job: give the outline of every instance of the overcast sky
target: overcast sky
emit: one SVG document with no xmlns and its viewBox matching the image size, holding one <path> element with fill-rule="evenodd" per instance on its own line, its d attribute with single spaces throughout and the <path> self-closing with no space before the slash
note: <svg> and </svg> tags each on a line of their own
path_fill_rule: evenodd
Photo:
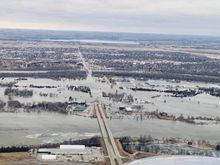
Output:
<svg viewBox="0 0 220 165">
<path fill-rule="evenodd" d="M 162 33 L 177 34 L 190 34 L 213 35 L 220 35 L 220 0 L 0 0 L 0 28 L 20 28 L 43 29 L 77 30 L 96 31 L 107 31 L 130 32 Z"/>
</svg>

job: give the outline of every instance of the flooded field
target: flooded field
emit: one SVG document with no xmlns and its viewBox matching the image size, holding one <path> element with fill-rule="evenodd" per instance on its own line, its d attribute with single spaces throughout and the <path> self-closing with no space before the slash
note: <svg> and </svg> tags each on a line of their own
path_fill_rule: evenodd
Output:
<svg viewBox="0 0 220 165">
<path fill-rule="evenodd" d="M 25 89 L 29 90 L 33 90 L 33 97 L 5 96 L 4 92 L 7 87 L 1 85 L 0 90 L 0 95 L 1 101 L 17 100 L 23 104 L 30 104 L 43 102 L 68 102 L 70 97 L 80 102 L 86 102 L 91 109 L 94 100 L 99 100 L 108 105 L 108 113 L 113 115 L 109 120 L 112 131 L 115 136 L 128 136 L 138 137 L 141 135 L 150 135 L 157 138 L 170 137 L 177 137 L 191 139 L 204 139 L 214 143 L 219 142 L 220 132 L 220 124 L 216 123 L 205 125 L 197 125 L 176 121 L 160 120 L 154 119 L 138 120 L 135 115 L 125 116 L 122 118 L 115 117 L 113 112 L 117 112 L 120 105 L 131 106 L 130 104 L 143 105 L 143 111 L 153 111 L 157 110 L 171 114 L 178 115 L 182 114 L 186 116 L 203 116 L 220 117 L 220 98 L 203 93 L 192 97 L 186 97 L 182 98 L 172 97 L 165 93 L 138 91 L 134 91 L 129 88 L 136 86 L 149 87 L 158 89 L 175 88 L 183 89 L 187 88 L 206 87 L 206 86 L 219 88 L 219 84 L 211 84 L 187 82 L 170 82 L 162 80 L 151 80 L 143 81 L 132 79 L 123 82 L 121 78 L 115 78 L 117 84 L 112 87 L 106 82 L 101 82 L 97 77 L 95 81 L 85 80 L 77 80 L 63 79 L 59 80 L 30 78 L 21 80 L 14 78 L 4 78 L 0 82 L 2 84 L 13 82 L 15 86 L 14 88 L 21 90 Z M 100 134 L 99 128 L 96 119 L 73 115 L 39 111 L 27 113 L 19 109 L 14 112 L 7 112 L 7 104 L 3 112 L 0 113 L 0 145 L 38 144 L 42 143 L 57 142 L 71 139 L 80 139 Z M 116 102 L 102 96 L 102 91 L 115 93 L 114 92 L 130 94 L 136 99 L 133 103 Z M 67 87 L 71 85 L 81 86 L 88 86 L 91 90 L 91 95 L 78 91 L 70 91 Z M 51 87 L 40 89 L 32 87 L 46 85 Z M 48 94 L 52 93 L 52 97 L 41 95 L 42 92 Z M 152 97 L 156 95 L 161 95 L 157 97 Z"/>
</svg>

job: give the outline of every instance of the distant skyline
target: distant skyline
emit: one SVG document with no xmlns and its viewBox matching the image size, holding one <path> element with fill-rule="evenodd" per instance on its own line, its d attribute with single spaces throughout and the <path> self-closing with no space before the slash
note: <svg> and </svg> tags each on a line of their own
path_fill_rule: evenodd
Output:
<svg viewBox="0 0 220 165">
<path fill-rule="evenodd" d="M 0 28 L 38 29 L 59 30 L 95 31 L 122 32 L 147 33 L 175 34 L 202 35 L 215 35 L 220 36 L 220 0 L 209 0 L 211 1 L 203 0 L 8 0 L 0 2 Z"/>
</svg>

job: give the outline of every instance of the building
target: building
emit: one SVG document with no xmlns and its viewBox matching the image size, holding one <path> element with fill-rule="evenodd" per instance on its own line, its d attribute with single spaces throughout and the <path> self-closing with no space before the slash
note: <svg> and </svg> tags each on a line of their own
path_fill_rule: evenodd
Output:
<svg viewBox="0 0 220 165">
<path fill-rule="evenodd" d="M 133 112 L 133 109 L 131 107 L 127 107 L 121 106 L 120 105 L 119 110 L 124 112 L 129 113 Z"/>
<path fill-rule="evenodd" d="M 55 155 L 51 155 L 45 154 L 41 156 L 42 160 L 56 160 L 57 158 L 57 156 Z"/>
<path fill-rule="evenodd" d="M 91 153 L 91 152 L 90 148 L 86 148 L 85 145 L 60 145 L 60 148 L 42 148 L 38 149 L 38 154 L 42 154 L 55 155 L 66 155 L 64 154 L 69 155 L 67 154 L 76 155 L 86 155 Z"/>
<path fill-rule="evenodd" d="M 85 150 L 86 149 L 85 145 L 60 145 L 60 149 L 63 150 Z"/>
<path fill-rule="evenodd" d="M 104 161 L 104 156 L 100 148 L 94 147 L 85 147 L 85 145 L 60 145 L 60 147 L 58 148 L 42 148 L 38 149 L 37 154 L 37 156 L 36 154 L 38 160 L 47 161 L 52 161 L 71 162 L 94 162 L 99 162 Z"/>
<path fill-rule="evenodd" d="M 72 105 L 68 105 L 67 110 L 70 112 L 74 112 L 72 113 L 77 112 L 82 112 L 86 110 L 87 108 L 87 106 L 85 105 L 78 105 L 76 106 Z"/>
</svg>

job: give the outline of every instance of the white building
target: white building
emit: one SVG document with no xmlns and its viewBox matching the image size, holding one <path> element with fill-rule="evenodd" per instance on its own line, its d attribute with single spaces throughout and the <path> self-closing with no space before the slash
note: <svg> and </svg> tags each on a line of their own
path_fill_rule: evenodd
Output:
<svg viewBox="0 0 220 165">
<path fill-rule="evenodd" d="M 60 145 L 60 148 L 42 148 L 38 149 L 38 153 L 40 154 L 57 155 L 69 154 L 74 155 L 86 155 L 91 154 L 91 150 L 90 148 L 86 148 L 85 145 Z"/>
<path fill-rule="evenodd" d="M 130 107 L 125 107 L 125 112 L 133 112 L 133 109 Z"/>
<path fill-rule="evenodd" d="M 60 145 L 60 149 L 63 150 L 61 149 L 68 150 L 68 149 L 75 150 L 85 150 L 86 149 L 85 145 Z"/>
<path fill-rule="evenodd" d="M 57 158 L 57 156 L 56 155 L 52 155 L 44 154 L 46 155 L 41 155 L 42 160 L 56 160 Z"/>
</svg>

